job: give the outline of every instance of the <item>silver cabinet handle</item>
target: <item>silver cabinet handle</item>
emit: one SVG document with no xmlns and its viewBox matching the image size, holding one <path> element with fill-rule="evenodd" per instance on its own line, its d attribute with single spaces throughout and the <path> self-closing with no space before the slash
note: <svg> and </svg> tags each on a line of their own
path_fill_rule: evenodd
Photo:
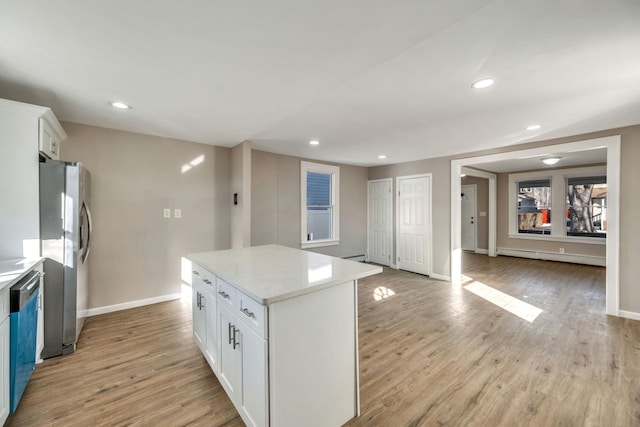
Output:
<svg viewBox="0 0 640 427">
<path fill-rule="evenodd" d="M 228 323 L 228 343 L 231 344 L 232 344 L 232 340 L 235 340 L 235 337 L 232 338 L 232 328 L 233 328 L 235 332 L 235 327 L 230 323 Z"/>
<path fill-rule="evenodd" d="M 228 299 L 229 299 L 229 294 L 227 294 L 227 293 L 223 291 L 220 291 L 218 292 L 223 298 Z"/>
<path fill-rule="evenodd" d="M 236 348 L 239 344 L 239 342 L 236 342 L 236 334 L 238 331 L 238 330 L 234 325 L 233 330 L 233 349 L 235 350 Z"/>
<path fill-rule="evenodd" d="M 240 311 L 248 317 L 255 317 L 254 313 L 250 311 L 246 308 L 242 308 Z"/>
<path fill-rule="evenodd" d="M 203 279 L 203 281 L 207 284 L 211 285 L 212 283 L 211 281 L 207 279 Z"/>
<path fill-rule="evenodd" d="M 193 270 L 192 273 L 197 276 L 199 276 L 199 272 L 195 270 Z"/>
<path fill-rule="evenodd" d="M 196 304 L 198 309 L 200 309 L 200 294 L 201 293 L 197 292 L 197 302 Z"/>
</svg>

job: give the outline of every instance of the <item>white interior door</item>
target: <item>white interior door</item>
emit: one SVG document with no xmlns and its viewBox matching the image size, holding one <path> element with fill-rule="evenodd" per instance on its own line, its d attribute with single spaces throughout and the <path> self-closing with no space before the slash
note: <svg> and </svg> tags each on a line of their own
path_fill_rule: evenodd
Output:
<svg viewBox="0 0 640 427">
<path fill-rule="evenodd" d="M 388 266 L 390 265 L 391 253 L 392 225 L 391 220 L 392 198 L 391 189 L 392 183 L 391 179 L 386 179 L 382 180 L 368 181 L 368 226 L 367 249 L 367 257 L 368 261 Z"/>
<path fill-rule="evenodd" d="M 427 275 L 431 274 L 431 174 L 417 176 L 401 177 L 397 179 L 398 196 L 397 201 L 397 252 L 398 268 L 405 270 Z"/>
<path fill-rule="evenodd" d="M 463 250 L 473 251 L 475 252 L 477 248 L 476 238 L 477 234 L 477 220 L 476 189 L 476 184 L 470 185 L 461 185 L 461 246 Z"/>
</svg>

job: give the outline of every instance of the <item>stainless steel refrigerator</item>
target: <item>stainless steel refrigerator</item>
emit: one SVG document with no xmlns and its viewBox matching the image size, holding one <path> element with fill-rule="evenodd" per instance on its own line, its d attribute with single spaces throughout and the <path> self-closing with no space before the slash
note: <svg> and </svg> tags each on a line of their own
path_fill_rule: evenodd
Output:
<svg viewBox="0 0 640 427">
<path fill-rule="evenodd" d="M 45 259 L 44 266 L 44 347 L 40 357 L 48 358 L 73 352 L 84 323 L 88 307 L 88 260 L 91 244 L 92 226 L 90 210 L 90 189 L 91 173 L 80 163 L 71 163 L 52 160 L 47 160 L 40 163 L 40 228 L 42 255 Z"/>
</svg>

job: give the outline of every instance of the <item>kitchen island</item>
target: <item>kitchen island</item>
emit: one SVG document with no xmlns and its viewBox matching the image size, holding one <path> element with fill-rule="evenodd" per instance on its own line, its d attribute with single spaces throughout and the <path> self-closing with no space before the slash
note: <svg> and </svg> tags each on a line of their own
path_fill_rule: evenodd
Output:
<svg viewBox="0 0 640 427">
<path fill-rule="evenodd" d="M 339 426 L 359 414 L 357 307 L 357 279 L 383 272 L 381 267 L 276 245 L 254 247 L 193 254 L 188 257 L 192 263 L 193 309 L 193 334 L 197 344 L 246 424 L 252 426 Z"/>
</svg>

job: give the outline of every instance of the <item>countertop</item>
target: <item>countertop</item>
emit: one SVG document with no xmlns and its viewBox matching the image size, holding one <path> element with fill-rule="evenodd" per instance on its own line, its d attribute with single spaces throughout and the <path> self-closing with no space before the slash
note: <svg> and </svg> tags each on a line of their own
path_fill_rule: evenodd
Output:
<svg viewBox="0 0 640 427">
<path fill-rule="evenodd" d="M 39 258 L 23 259 L 18 259 L 0 260 L 0 290 L 8 286 L 11 286 L 24 276 L 37 265 L 45 259 L 40 257 Z"/>
<path fill-rule="evenodd" d="M 266 245 L 245 248 L 189 254 L 189 259 L 241 290 L 261 304 L 267 305 L 350 281 L 377 274 L 382 272 L 382 267 L 277 245 Z"/>
</svg>

